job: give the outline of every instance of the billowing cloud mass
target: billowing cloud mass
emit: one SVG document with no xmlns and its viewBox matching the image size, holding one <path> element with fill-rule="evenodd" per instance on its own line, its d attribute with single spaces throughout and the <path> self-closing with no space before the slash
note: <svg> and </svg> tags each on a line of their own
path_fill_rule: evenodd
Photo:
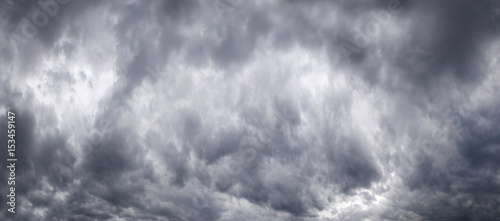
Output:
<svg viewBox="0 0 500 221">
<path fill-rule="evenodd" d="M 500 68 L 500 2 L 483 0 L 379 0 L 375 1 L 293 0 L 164 0 L 128 1 L 60 0 L 0 0 L 0 141 L 2 145 L 0 183 L 0 220 L 47 221 L 68 220 L 222 220 L 321 220 L 496 220 L 500 215 Z M 8 212 L 7 123 L 7 111 L 16 113 L 16 214 Z"/>
</svg>

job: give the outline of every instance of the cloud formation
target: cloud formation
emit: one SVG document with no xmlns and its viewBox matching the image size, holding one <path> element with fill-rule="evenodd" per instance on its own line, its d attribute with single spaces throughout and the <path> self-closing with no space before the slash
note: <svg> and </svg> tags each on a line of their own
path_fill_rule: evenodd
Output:
<svg viewBox="0 0 500 221">
<path fill-rule="evenodd" d="M 1 0 L 0 125 L 7 125 L 7 109 L 16 113 L 16 136 L 18 160 L 16 214 L 10 214 L 5 203 L 0 204 L 0 220 L 393 220 L 493 220 L 499 216 L 500 122 L 499 96 L 500 4 L 495 1 L 446 0 L 314 1 L 290 0 L 262 1 L 225 0 L 82 1 L 67 0 L 17 1 Z M 7 126 L 0 126 L 0 143 L 7 144 Z M 0 182 L 7 183 L 8 168 L 2 167 Z M 8 193 L 7 185 L 0 185 L 1 194 Z M 1 162 L 7 162 L 6 155 L 0 155 Z"/>
</svg>

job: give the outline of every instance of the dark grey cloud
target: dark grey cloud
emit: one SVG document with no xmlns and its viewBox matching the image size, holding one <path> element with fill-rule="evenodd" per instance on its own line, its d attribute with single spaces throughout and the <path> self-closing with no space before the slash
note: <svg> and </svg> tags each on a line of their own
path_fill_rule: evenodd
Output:
<svg viewBox="0 0 500 221">
<path fill-rule="evenodd" d="M 16 112 L 16 139 L 18 150 L 16 214 L 10 214 L 5 203 L 0 204 L 0 220 L 385 220 L 494 220 L 499 214 L 499 151 L 498 66 L 500 5 L 495 1 L 422 1 L 400 0 L 361 1 L 304 1 L 296 0 L 262 1 L 225 0 L 111 1 L 107 2 L 67 0 L 19 1 L 0 0 L 0 51 L 0 118 L 0 142 L 7 143 L 7 109 Z M 9 171 L 3 166 L 1 182 L 6 183 Z M 3 195 L 9 191 L 3 184 L 0 189 Z M 1 155 L 2 162 L 7 162 L 6 155 Z"/>
</svg>

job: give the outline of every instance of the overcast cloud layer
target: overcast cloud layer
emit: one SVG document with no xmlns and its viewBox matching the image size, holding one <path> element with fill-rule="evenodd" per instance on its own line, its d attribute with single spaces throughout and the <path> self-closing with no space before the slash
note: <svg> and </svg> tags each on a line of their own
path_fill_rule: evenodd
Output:
<svg viewBox="0 0 500 221">
<path fill-rule="evenodd" d="M 0 183 L 0 220 L 38 221 L 43 220 L 228 220 L 494 220 L 500 218 L 500 37 L 500 2 L 472 0 L 379 0 L 375 1 L 285 0 L 171 0 L 159 1 L 1 0 L 0 5 L 0 141 L 2 145 Z M 7 213 L 7 109 L 16 113 L 16 139 L 18 160 L 16 174 L 17 214 Z"/>
</svg>

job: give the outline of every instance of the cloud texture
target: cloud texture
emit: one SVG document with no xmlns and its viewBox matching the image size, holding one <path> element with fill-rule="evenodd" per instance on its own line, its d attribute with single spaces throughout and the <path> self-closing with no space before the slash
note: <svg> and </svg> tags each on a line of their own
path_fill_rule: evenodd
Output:
<svg viewBox="0 0 500 221">
<path fill-rule="evenodd" d="M 298 0 L 246 1 L 240 0 L 90 1 L 68 0 L 17 1 L 1 0 L 0 5 L 1 24 L 0 45 L 0 143 L 7 144 L 7 109 L 16 113 L 17 173 L 17 213 L 10 214 L 5 203 L 0 203 L 0 220 L 332 220 L 493 220 L 500 216 L 500 102 L 499 98 L 500 6 L 498 1 L 441 0 L 395 0 L 361 1 Z M 3 165 L 0 175 L 2 184 L 7 183 L 8 169 Z M 2 196 L 8 193 L 7 185 L 0 185 Z M 0 161 L 8 162 L 2 153 Z"/>
</svg>

